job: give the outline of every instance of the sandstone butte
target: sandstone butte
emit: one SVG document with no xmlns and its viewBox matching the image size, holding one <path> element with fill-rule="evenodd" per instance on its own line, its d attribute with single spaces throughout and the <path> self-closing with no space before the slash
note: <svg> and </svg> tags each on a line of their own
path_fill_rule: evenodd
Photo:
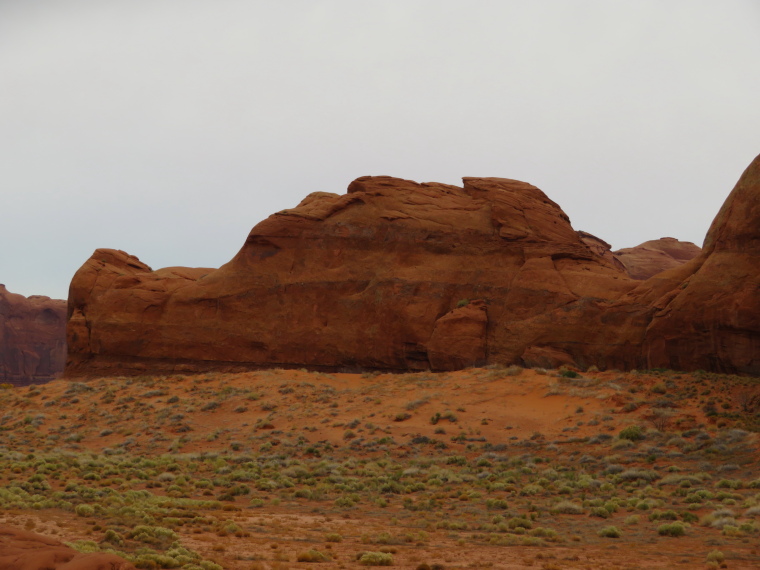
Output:
<svg viewBox="0 0 760 570">
<path fill-rule="evenodd" d="M 278 212 L 254 227 L 237 256 L 219 269 L 166 268 L 155 271 L 123 251 L 97 250 L 74 276 L 68 297 L 68 376 L 237 370 L 256 367 L 293 366 L 327 370 L 447 370 L 490 363 L 630 369 L 654 368 L 695 369 L 760 375 L 760 156 L 745 171 L 709 229 L 703 248 L 694 259 L 642 281 L 630 277 L 620 262 L 573 229 L 565 213 L 539 189 L 525 182 L 496 178 L 463 178 L 463 187 L 432 183 L 422 184 L 384 176 L 362 177 L 351 183 L 346 194 L 310 193 L 296 208 Z"/>
<path fill-rule="evenodd" d="M 66 356 L 65 336 L 66 324 L 66 301 L 53 299 L 43 296 L 34 296 L 26 297 L 8 292 L 5 286 L 0 283 L 0 382 L 21 385 L 44 382 L 51 380 L 63 372 Z"/>
<path fill-rule="evenodd" d="M 123 559 L 112 554 L 98 553 L 82 554 L 58 541 L 48 537 L 2 524 L 0 528 L 0 570 L 135 570 L 134 566 Z"/>
</svg>

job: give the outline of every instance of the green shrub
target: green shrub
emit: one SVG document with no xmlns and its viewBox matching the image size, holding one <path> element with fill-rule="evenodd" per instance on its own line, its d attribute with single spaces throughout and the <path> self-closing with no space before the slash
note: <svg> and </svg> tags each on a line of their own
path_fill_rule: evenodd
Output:
<svg viewBox="0 0 760 570">
<path fill-rule="evenodd" d="M 310 549 L 310 550 L 302 552 L 297 555 L 297 562 L 306 562 L 315 563 L 326 562 L 331 560 L 330 556 L 326 554 L 314 549 Z"/>
<path fill-rule="evenodd" d="M 75 513 L 82 517 L 88 517 L 94 515 L 96 509 L 92 505 L 86 504 L 80 504 L 75 507 Z"/>
<path fill-rule="evenodd" d="M 560 376 L 566 378 L 576 378 L 580 375 L 575 371 L 570 369 L 561 369 L 559 373 Z"/>
<path fill-rule="evenodd" d="M 577 504 L 570 501 L 562 501 L 550 509 L 553 514 L 572 514 L 574 515 L 583 514 L 584 510 L 582 506 Z"/>
<path fill-rule="evenodd" d="M 633 425 L 627 427 L 620 431 L 618 437 L 625 440 L 634 441 L 642 440 L 645 438 L 642 427 L 637 425 Z"/>
<path fill-rule="evenodd" d="M 376 566 L 389 566 L 393 565 L 393 557 L 391 553 L 377 552 L 364 552 L 359 558 L 359 563 L 363 565 Z"/>
<path fill-rule="evenodd" d="M 674 522 L 672 523 L 664 524 L 659 526 L 657 530 L 659 535 L 664 536 L 668 536 L 677 537 L 685 535 L 685 525 L 680 522 Z"/>
<path fill-rule="evenodd" d="M 598 531 L 598 536 L 606 538 L 619 538 L 622 533 L 617 527 L 613 526 L 607 526 Z"/>
</svg>

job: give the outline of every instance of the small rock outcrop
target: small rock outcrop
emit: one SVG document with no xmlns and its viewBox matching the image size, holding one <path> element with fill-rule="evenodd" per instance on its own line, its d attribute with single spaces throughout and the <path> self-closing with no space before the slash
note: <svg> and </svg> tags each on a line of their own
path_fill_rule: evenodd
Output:
<svg viewBox="0 0 760 570">
<path fill-rule="evenodd" d="M 57 540 L 35 533 L 19 529 L 2 523 L 0 527 L 0 570 L 136 570 L 132 564 L 115 555 L 103 553 L 80 553 Z"/>
<path fill-rule="evenodd" d="M 671 237 L 664 237 L 657 240 L 648 241 L 634 247 L 622 249 L 612 252 L 613 257 L 620 261 L 632 279 L 645 280 L 666 270 L 675 268 L 697 257 L 701 252 L 701 248 L 693 243 L 681 241 Z"/>
<path fill-rule="evenodd" d="M 585 245 L 595 254 L 601 257 L 613 265 L 624 271 L 626 270 L 625 266 L 618 260 L 611 250 L 611 245 L 605 241 L 585 231 L 578 231 L 577 233 Z"/>
<path fill-rule="evenodd" d="M 66 357 L 66 301 L 53 299 L 43 296 L 34 296 L 26 297 L 8 292 L 4 285 L 0 285 L 0 382 L 22 385 L 49 381 L 63 373 Z"/>
</svg>

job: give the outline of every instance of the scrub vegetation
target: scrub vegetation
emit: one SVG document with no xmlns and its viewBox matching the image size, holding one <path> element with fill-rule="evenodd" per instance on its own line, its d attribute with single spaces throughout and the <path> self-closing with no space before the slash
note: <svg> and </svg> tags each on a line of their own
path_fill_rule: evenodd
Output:
<svg viewBox="0 0 760 570">
<path fill-rule="evenodd" d="M 577 568 L 618 567 L 707 567 L 752 568 L 760 565 L 760 476 L 757 411 L 749 406 L 758 390 L 757 379 L 661 371 L 635 373 L 540 371 L 495 367 L 444 374 L 338 375 L 278 370 L 232 375 L 111 378 L 0 390 L 4 416 L 0 420 L 0 503 L 6 522 L 63 540 L 84 552 L 117 552 L 140 568 L 281 570 L 313 563 L 335 568 L 390 565 L 408 568 L 497 567 Z"/>
</svg>

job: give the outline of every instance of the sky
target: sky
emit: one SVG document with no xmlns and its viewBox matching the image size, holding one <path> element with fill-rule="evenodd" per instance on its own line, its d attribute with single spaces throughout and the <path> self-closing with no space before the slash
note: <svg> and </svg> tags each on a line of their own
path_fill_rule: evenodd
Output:
<svg viewBox="0 0 760 570">
<path fill-rule="evenodd" d="M 364 175 L 388 175 L 415 180 L 461 184 L 462 176 L 495 176 L 523 180 L 538 186 L 568 214 L 575 229 L 592 233 L 619 249 L 668 235 L 701 245 L 710 223 L 744 169 L 760 151 L 760 4 L 755 0 L 495 0 L 346 0 L 123 0 L 0 0 L 0 280 L 11 292 L 66 298 L 71 277 L 98 247 L 122 249 L 155 268 L 170 266 L 218 267 L 236 255 L 252 226 L 276 211 L 296 206 L 310 191 L 344 192 L 351 180 Z"/>
</svg>

